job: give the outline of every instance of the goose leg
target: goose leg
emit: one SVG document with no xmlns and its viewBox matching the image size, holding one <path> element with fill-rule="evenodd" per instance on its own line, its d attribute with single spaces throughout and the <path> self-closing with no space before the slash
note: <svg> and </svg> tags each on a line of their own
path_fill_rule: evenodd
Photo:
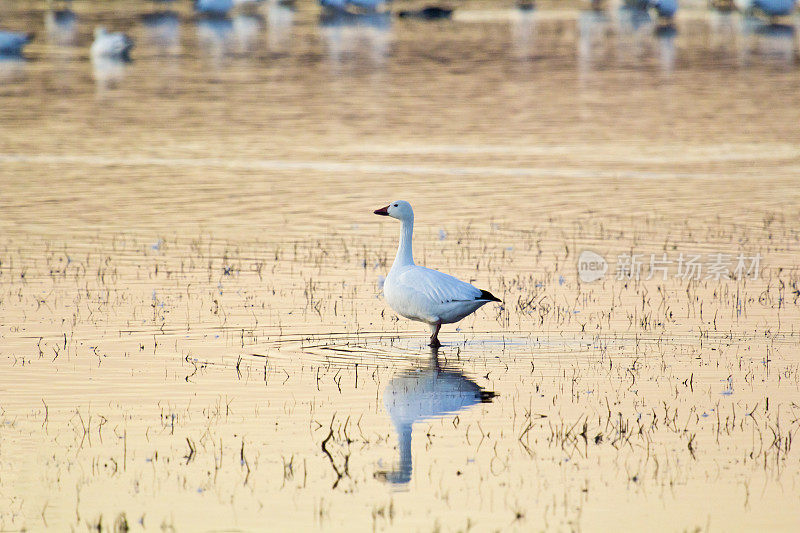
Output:
<svg viewBox="0 0 800 533">
<path fill-rule="evenodd" d="M 432 334 L 430 340 L 430 346 L 436 348 L 440 347 L 442 345 L 438 339 L 438 334 L 441 328 L 441 323 L 438 324 L 432 324 L 431 326 L 432 330 Z"/>
</svg>

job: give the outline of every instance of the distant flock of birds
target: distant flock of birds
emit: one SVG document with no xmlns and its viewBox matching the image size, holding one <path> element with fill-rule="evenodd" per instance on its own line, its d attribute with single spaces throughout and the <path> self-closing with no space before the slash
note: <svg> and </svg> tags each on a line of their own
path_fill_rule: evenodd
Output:
<svg viewBox="0 0 800 533">
<path fill-rule="evenodd" d="M 765 17 L 769 20 L 790 15 L 795 9 L 797 0 L 709 0 L 710 6 L 723 11 L 738 10 L 745 14 Z M 110 32 L 102 27 L 96 27 L 90 51 L 92 58 L 111 60 L 128 61 L 135 42 L 122 32 Z M 326 17 L 354 18 L 388 12 L 388 6 L 391 0 L 318 0 Z M 239 4 L 257 4 L 263 1 L 272 1 L 288 7 L 293 5 L 294 0 L 194 0 L 194 11 L 201 17 L 224 18 Z M 654 11 L 662 22 L 671 23 L 679 7 L 679 0 L 621 0 L 623 9 L 643 12 Z M 34 34 L 29 32 L 7 31 L 0 29 L 0 57 L 21 57 L 24 47 L 34 39 Z M 454 9 L 438 6 L 428 6 L 421 9 L 397 11 L 397 16 L 404 18 L 415 18 L 429 20 L 451 18 Z M 607 0 L 588 0 L 594 10 L 606 9 Z M 532 1 L 518 0 L 518 9 L 531 10 L 534 6 Z M 59 11 L 60 16 L 72 15 L 71 11 Z"/>
</svg>

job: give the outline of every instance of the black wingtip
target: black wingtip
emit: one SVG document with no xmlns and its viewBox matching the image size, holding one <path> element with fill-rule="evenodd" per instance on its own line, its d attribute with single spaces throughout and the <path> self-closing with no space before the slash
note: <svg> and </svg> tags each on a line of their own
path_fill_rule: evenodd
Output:
<svg viewBox="0 0 800 533">
<path fill-rule="evenodd" d="M 498 394 L 493 391 L 481 390 L 479 394 L 481 404 L 482 403 L 491 403 L 493 400 L 497 395 Z"/>
<path fill-rule="evenodd" d="M 493 295 L 489 292 L 485 290 L 481 290 L 481 294 L 479 298 L 476 298 L 480 300 L 485 300 L 499 302 L 503 303 L 502 302 L 501 300 Z"/>
</svg>

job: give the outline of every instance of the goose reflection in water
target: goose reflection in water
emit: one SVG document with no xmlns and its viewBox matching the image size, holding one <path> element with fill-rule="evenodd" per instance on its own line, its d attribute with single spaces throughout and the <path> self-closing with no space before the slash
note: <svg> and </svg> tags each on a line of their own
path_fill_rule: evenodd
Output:
<svg viewBox="0 0 800 533">
<path fill-rule="evenodd" d="M 360 58 L 363 52 L 367 54 L 372 64 L 377 65 L 382 64 L 388 54 L 391 37 L 391 14 L 383 12 L 354 14 L 343 11 L 324 10 L 320 17 L 320 26 L 321 32 L 328 44 L 328 56 L 334 64 L 342 63 L 345 58 Z"/>
<path fill-rule="evenodd" d="M 710 47 L 715 56 L 721 58 L 728 55 L 735 55 L 738 30 L 738 13 L 735 17 L 731 11 L 714 10 L 709 12 L 708 17 L 708 21 L 710 37 Z"/>
<path fill-rule="evenodd" d="M 605 11 L 597 9 L 584 11 L 579 14 L 578 19 L 578 63 L 581 71 L 591 70 L 595 65 L 606 63 L 611 55 L 609 48 L 611 29 L 611 22 Z"/>
<path fill-rule="evenodd" d="M 490 403 L 495 396 L 494 392 L 486 390 L 456 369 L 440 364 L 437 349 L 432 349 L 430 358 L 426 364 L 399 374 L 392 378 L 384 391 L 384 405 L 396 429 L 400 454 L 399 466 L 394 470 L 377 472 L 375 476 L 392 484 L 404 484 L 410 481 L 412 474 L 412 455 L 411 451 L 412 429 L 414 423 L 452 414 L 479 403 Z"/>
<path fill-rule="evenodd" d="M 515 52 L 518 58 L 525 60 L 531 59 L 536 53 L 536 13 L 530 4 L 518 5 L 512 13 L 512 32 Z"/>
<path fill-rule="evenodd" d="M 48 40 L 52 43 L 59 46 L 71 46 L 76 44 L 77 38 L 77 17 L 73 11 L 68 9 L 57 10 L 49 9 L 45 13 L 45 30 Z"/>
<path fill-rule="evenodd" d="M 16 83 L 23 82 L 27 77 L 27 72 L 26 68 L 27 64 L 27 60 L 20 56 L 6 56 L 0 53 L 0 84 L 11 83 Z"/>
<path fill-rule="evenodd" d="M 215 68 L 220 67 L 223 59 L 232 53 L 233 47 L 233 23 L 230 18 L 224 17 L 203 17 L 196 20 L 196 28 L 198 45 L 204 56 L 211 60 Z"/>
<path fill-rule="evenodd" d="M 795 62 L 795 28 L 790 25 L 770 22 L 766 22 L 756 17 L 744 15 L 741 19 L 741 39 L 739 52 L 740 56 L 740 62 L 746 66 L 753 59 L 779 66 L 791 67 Z"/>
<path fill-rule="evenodd" d="M 129 63 L 114 58 L 104 57 L 92 57 L 92 71 L 96 86 L 96 92 L 100 94 L 119 86 L 127 75 Z"/>
<path fill-rule="evenodd" d="M 180 19 L 178 13 L 171 11 L 161 11 L 145 14 L 140 17 L 144 28 L 144 40 L 148 43 L 161 49 L 168 54 L 175 54 L 180 52 Z"/>
<path fill-rule="evenodd" d="M 291 2 L 278 0 L 272 0 L 266 6 L 268 31 L 267 36 L 269 49 L 273 52 L 287 52 L 291 46 L 292 28 L 294 22 L 295 12 L 294 6 Z"/>
<path fill-rule="evenodd" d="M 676 58 L 676 49 L 675 40 L 677 32 L 672 20 L 675 11 L 667 8 L 674 6 L 672 2 L 658 2 L 654 0 L 631 0 L 616 11 L 616 34 L 617 58 L 620 63 L 638 67 L 644 65 L 652 56 L 656 57 L 663 73 L 671 73 L 674 69 Z M 587 24 L 592 22 L 599 23 L 599 19 L 593 20 L 587 19 Z M 655 18 L 651 16 L 651 11 L 655 14 Z"/>
<path fill-rule="evenodd" d="M 236 52 L 247 56 L 259 50 L 265 25 L 265 19 L 260 14 L 247 14 L 241 13 L 233 17 L 232 26 L 236 42 Z"/>
</svg>

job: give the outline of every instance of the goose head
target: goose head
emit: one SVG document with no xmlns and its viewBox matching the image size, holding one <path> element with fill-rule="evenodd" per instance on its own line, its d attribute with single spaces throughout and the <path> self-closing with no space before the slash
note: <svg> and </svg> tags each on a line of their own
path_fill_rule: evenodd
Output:
<svg viewBox="0 0 800 533">
<path fill-rule="evenodd" d="M 414 216 L 412 207 L 410 203 L 402 200 L 398 200 L 382 208 L 375 210 L 374 213 L 378 215 L 387 216 L 403 221 L 409 220 L 413 221 Z"/>
</svg>

